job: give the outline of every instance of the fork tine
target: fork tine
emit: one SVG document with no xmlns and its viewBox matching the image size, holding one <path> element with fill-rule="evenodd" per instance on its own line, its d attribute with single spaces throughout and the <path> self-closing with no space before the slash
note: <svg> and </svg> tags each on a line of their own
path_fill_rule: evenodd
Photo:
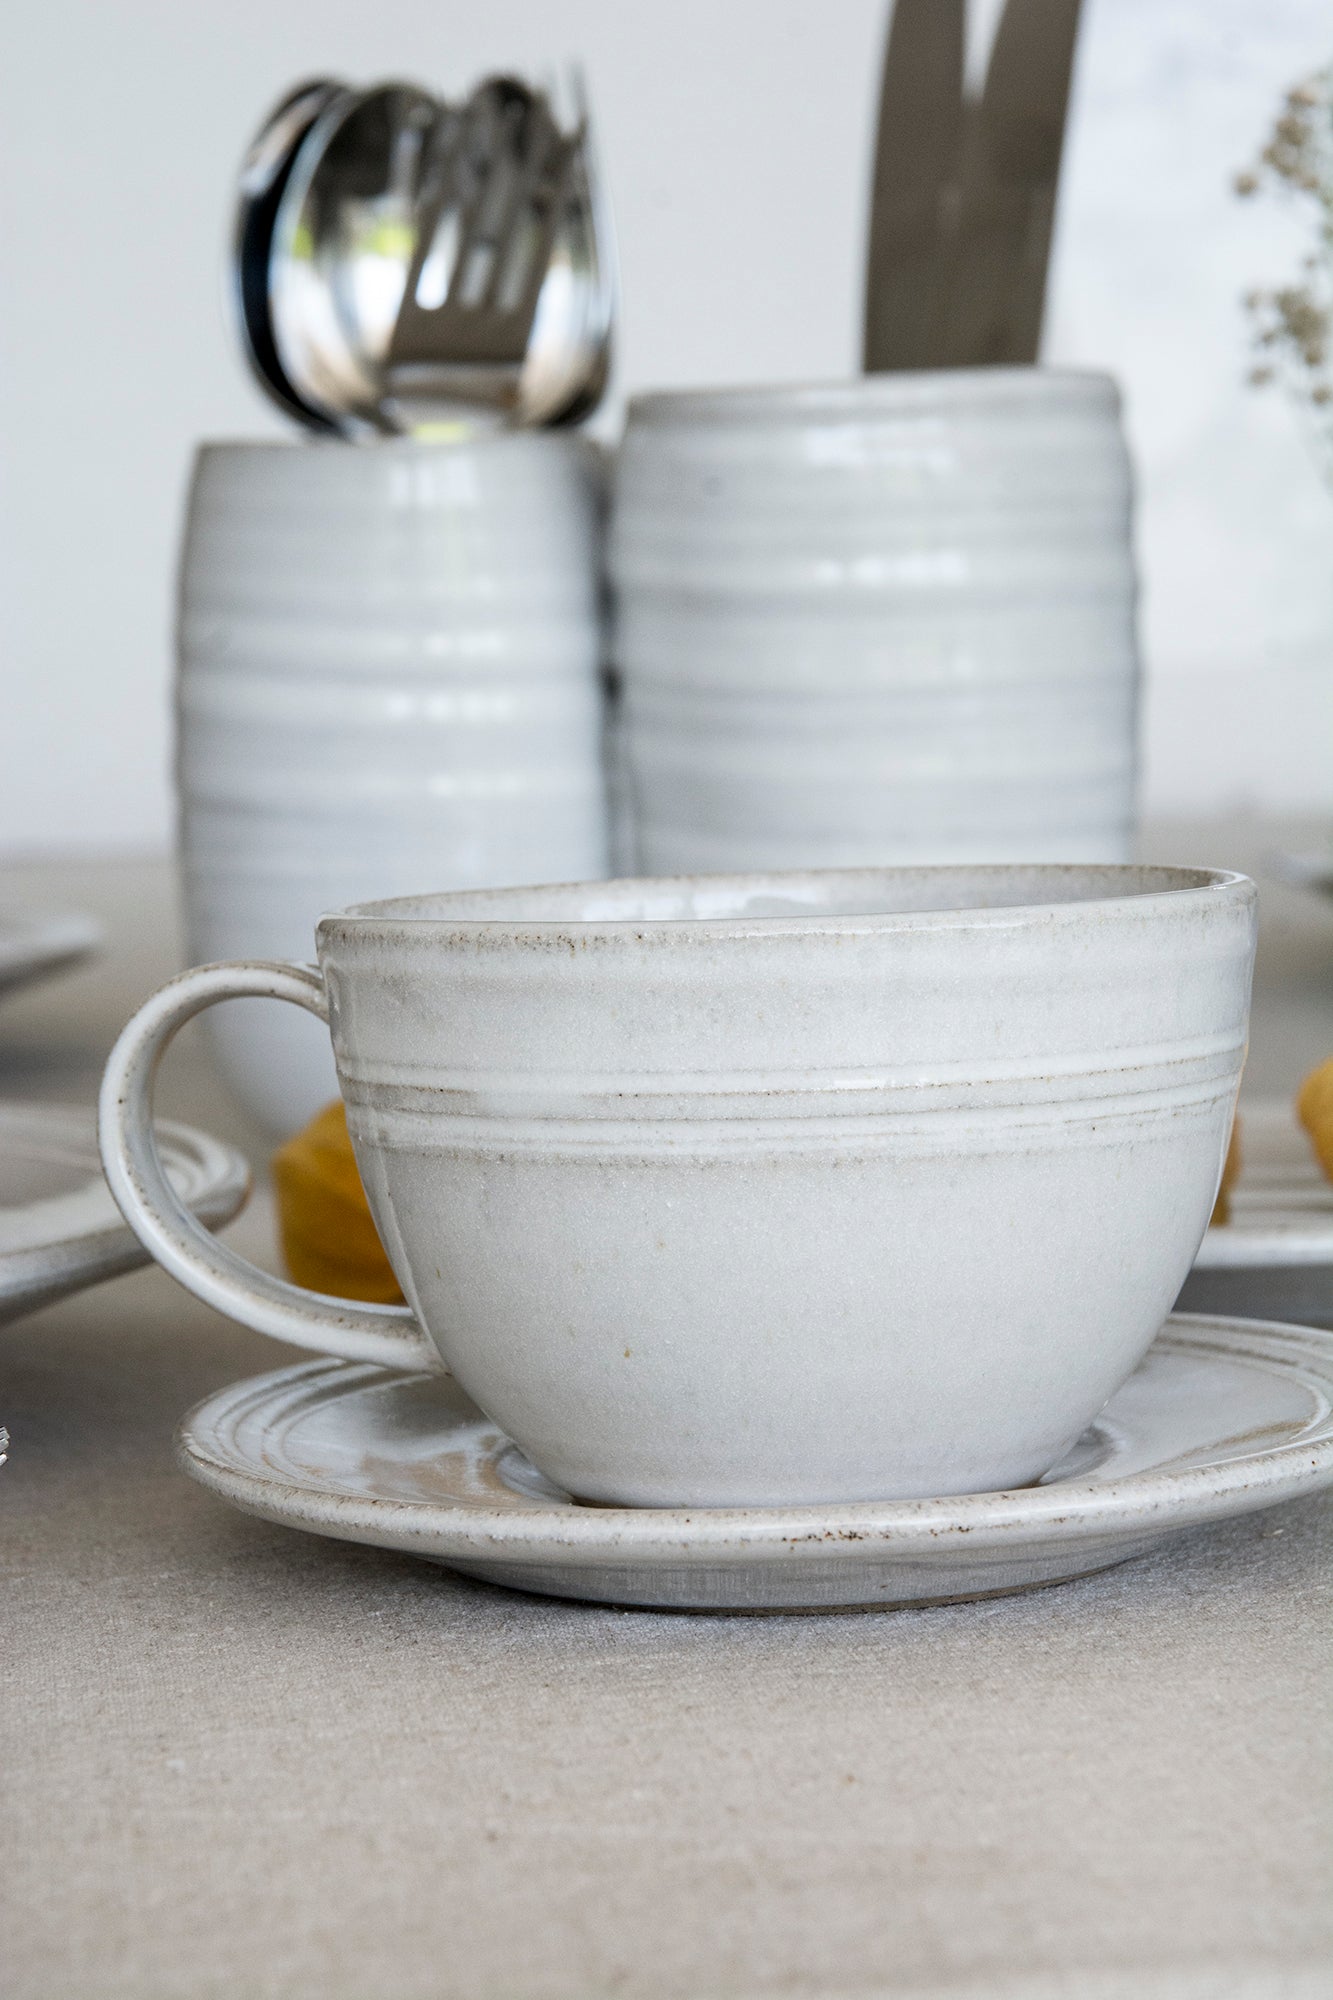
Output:
<svg viewBox="0 0 1333 2000">
<path fill-rule="evenodd" d="M 454 115 L 448 143 L 433 155 L 432 188 L 418 216 L 417 241 L 385 362 L 390 366 L 431 360 L 437 349 L 439 315 L 447 309 L 463 260 L 474 237 L 478 205 L 484 192 L 485 174 L 476 167 L 479 153 L 483 161 L 494 150 L 481 131 L 491 118 L 496 88 L 488 88 L 484 97 L 479 92 Z M 418 296 L 422 272 L 435 241 L 443 215 L 450 204 L 457 205 L 458 217 L 453 259 L 438 303 L 424 307 Z"/>
<path fill-rule="evenodd" d="M 475 299 L 460 298 L 460 303 L 476 307 L 495 307 L 501 273 L 510 261 L 524 223 L 539 202 L 553 158 L 560 149 L 560 136 L 543 100 L 535 99 L 525 114 L 511 115 L 506 122 L 517 126 L 521 157 L 515 167 L 507 149 L 497 152 L 503 170 L 488 175 L 475 225 L 477 234 L 484 231 L 493 249 L 485 288 Z M 462 243 L 455 278 L 464 270 L 468 244 Z"/>
<path fill-rule="evenodd" d="M 404 284 L 403 305 L 416 298 L 424 267 L 434 245 L 441 218 L 450 198 L 453 166 L 461 141 L 462 119 L 451 107 L 442 104 L 423 147 L 423 162 L 419 182 L 416 243 Z"/>
<path fill-rule="evenodd" d="M 493 271 L 491 289 L 485 304 L 500 311 L 512 313 L 529 327 L 547 269 L 562 204 L 568 190 L 571 142 L 565 142 L 552 132 L 553 145 L 548 145 L 541 161 L 516 186 Z"/>
<path fill-rule="evenodd" d="M 503 78 L 482 88 L 460 113 L 455 145 L 437 161 L 438 182 L 420 215 L 417 245 L 385 364 L 405 385 L 414 380 L 418 390 L 477 368 L 490 371 L 517 368 L 525 355 L 563 208 L 570 197 L 575 167 L 586 136 L 583 124 L 568 138 L 558 128 L 545 97 Z M 422 272 L 450 203 L 458 212 L 452 266 L 439 303 L 423 304 L 418 295 Z"/>
</svg>

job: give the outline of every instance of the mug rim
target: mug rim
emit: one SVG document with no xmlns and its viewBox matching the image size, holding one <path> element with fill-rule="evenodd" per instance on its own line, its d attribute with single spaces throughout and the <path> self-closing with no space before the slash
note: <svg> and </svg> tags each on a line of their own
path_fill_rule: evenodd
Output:
<svg viewBox="0 0 1333 2000">
<path fill-rule="evenodd" d="M 1254 881 L 1241 872 L 1161 863 L 1031 863 L 944 864 L 615 877 L 608 880 L 449 890 L 363 902 L 322 916 L 316 926 L 319 943 L 395 933 L 404 938 L 456 936 L 549 944 L 562 938 L 659 941 L 850 936 L 926 930 L 1037 928 L 1140 911 L 1163 916 L 1228 900 L 1249 906 L 1258 898 Z M 873 897 L 875 884 L 981 879 L 999 884 L 1005 876 L 1061 882 L 1082 876 L 1095 892 L 1033 901 L 944 904 L 876 909 L 859 900 L 851 909 L 832 906 L 785 910 L 624 911 L 581 916 L 567 908 L 535 912 L 525 899 L 621 898 L 668 903 L 691 897 L 762 897 L 846 885 L 845 894 Z M 1145 884 L 1118 894 L 1095 891 L 1107 879 Z"/>
<path fill-rule="evenodd" d="M 970 368 L 907 370 L 836 381 L 781 384 L 726 384 L 646 391 L 628 399 L 625 429 L 701 422 L 709 424 L 799 423 L 814 419 L 939 414 L 1026 407 L 1033 404 L 1095 407 L 1115 416 L 1122 402 L 1115 378 L 1105 370 L 1038 366 L 986 366 Z"/>
<path fill-rule="evenodd" d="M 192 449 L 195 467 L 207 460 L 263 460 L 332 457 L 340 463 L 353 455 L 364 461 L 380 463 L 399 457 L 416 464 L 425 459 L 446 457 L 463 450 L 501 449 L 513 455 L 580 455 L 597 442 L 581 433 L 548 428 L 518 430 L 502 425 L 469 428 L 464 420 L 455 436 L 439 437 L 378 436 L 350 442 L 345 438 L 313 433 L 283 437 L 218 436 L 199 440 Z"/>
</svg>

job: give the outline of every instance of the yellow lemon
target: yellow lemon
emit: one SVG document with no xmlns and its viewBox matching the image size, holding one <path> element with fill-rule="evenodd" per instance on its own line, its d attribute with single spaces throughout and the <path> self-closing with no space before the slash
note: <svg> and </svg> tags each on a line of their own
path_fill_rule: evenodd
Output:
<svg viewBox="0 0 1333 2000">
<path fill-rule="evenodd" d="M 296 1282 L 318 1291 L 367 1302 L 399 1303 L 403 1297 L 372 1220 L 350 1141 L 343 1104 L 339 1099 L 324 1109 L 275 1153 L 272 1164 L 277 1200 L 281 1246 L 289 1274 Z"/>
<path fill-rule="evenodd" d="M 1297 1113 L 1312 1142 L 1313 1148 L 1325 1175 L 1333 1180 L 1333 1058 L 1329 1058 L 1306 1078 L 1297 1097 Z"/>
</svg>

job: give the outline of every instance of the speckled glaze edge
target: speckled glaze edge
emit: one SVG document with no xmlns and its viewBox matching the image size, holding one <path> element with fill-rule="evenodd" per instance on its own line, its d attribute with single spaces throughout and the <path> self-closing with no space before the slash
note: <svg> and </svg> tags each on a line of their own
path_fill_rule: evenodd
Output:
<svg viewBox="0 0 1333 2000">
<path fill-rule="evenodd" d="M 1297 1442 L 1209 1465 L 1128 1475 L 1099 1484 L 1075 1479 L 1013 1491 L 932 1500 L 766 1509 L 589 1509 L 568 1501 L 518 1510 L 359 1498 L 300 1485 L 276 1468 L 262 1475 L 234 1443 L 237 1426 L 259 1405 L 287 1391 L 297 1398 L 373 1381 L 377 1372 L 358 1365 L 313 1363 L 255 1378 L 207 1399 L 183 1420 L 176 1438 L 177 1461 L 189 1475 L 245 1512 L 305 1531 L 413 1554 L 513 1588 L 598 1601 L 701 1610 L 792 1610 L 955 1601 L 1044 1586 L 1129 1560 L 1172 1533 L 1265 1508 L 1333 1485 L 1333 1335 L 1315 1329 L 1198 1315 L 1172 1315 L 1159 1339 L 1177 1351 L 1194 1349 L 1300 1375 L 1316 1391 L 1324 1413 Z"/>
</svg>

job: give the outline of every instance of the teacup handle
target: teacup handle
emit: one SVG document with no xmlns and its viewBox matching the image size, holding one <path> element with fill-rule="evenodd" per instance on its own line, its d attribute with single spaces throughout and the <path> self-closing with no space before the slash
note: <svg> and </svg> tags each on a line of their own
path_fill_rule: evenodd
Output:
<svg viewBox="0 0 1333 2000">
<path fill-rule="evenodd" d="M 153 1086 L 161 1057 L 179 1029 L 202 1010 L 226 998 L 263 997 L 284 1000 L 306 1009 L 328 1025 L 328 1002 L 321 975 L 315 967 L 255 960 L 201 966 L 172 980 L 142 1006 L 123 1030 L 108 1060 L 99 1098 L 99 1140 L 106 1178 L 122 1214 L 149 1253 L 195 1296 L 241 1323 L 279 1339 L 341 1357 L 402 1369 L 443 1371 L 443 1362 L 408 1306 L 356 1303 L 304 1289 L 264 1272 L 209 1235 L 180 1200 L 163 1172 L 152 1128 Z"/>
</svg>

